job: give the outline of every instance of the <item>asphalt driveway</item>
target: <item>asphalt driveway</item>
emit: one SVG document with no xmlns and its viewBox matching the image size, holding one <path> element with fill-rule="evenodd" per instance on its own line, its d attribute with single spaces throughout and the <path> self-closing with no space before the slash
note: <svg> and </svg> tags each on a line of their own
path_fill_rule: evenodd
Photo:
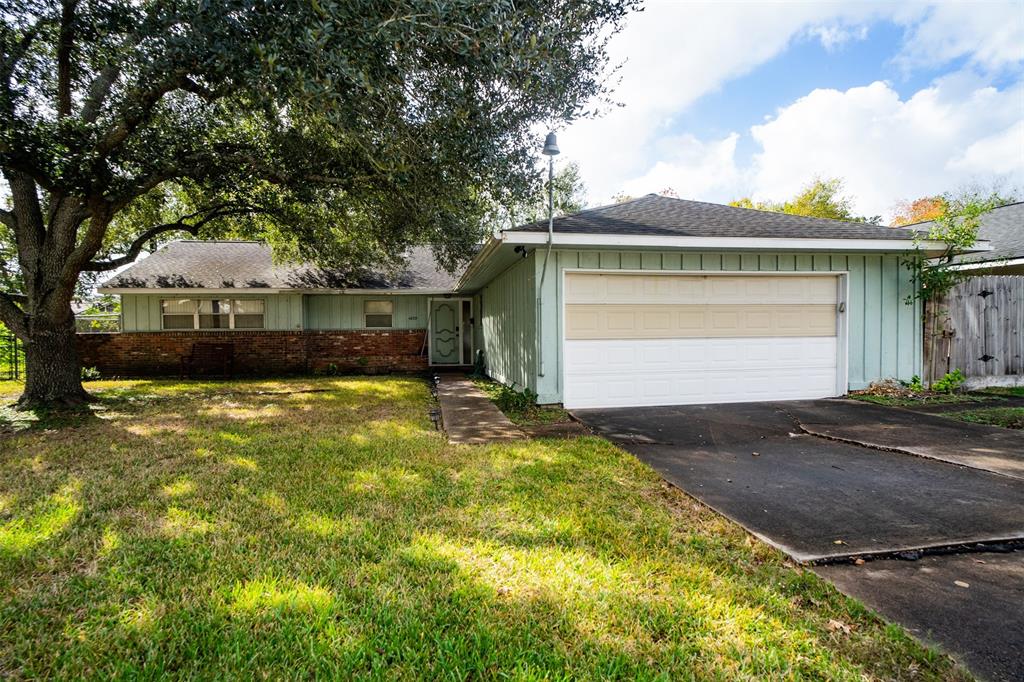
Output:
<svg viewBox="0 0 1024 682">
<path fill-rule="evenodd" d="M 990 543 L 1024 538 L 1024 480 L 955 463 L 851 444 L 806 433 L 794 412 L 811 413 L 816 422 L 857 422 L 860 405 L 849 406 L 848 401 L 806 401 L 577 411 L 578 418 L 659 471 L 668 480 L 802 562 L 825 562 L 853 555 L 871 555 L 983 542 Z M 867 409 L 879 432 L 884 431 L 883 415 Z M 952 440 L 961 423 L 949 421 L 947 440 Z M 920 415 L 945 422 L 945 418 Z"/>
<path fill-rule="evenodd" d="M 983 677 L 1000 680 L 1024 679 L 1024 631 L 1013 625 L 1021 622 L 1021 597 L 1024 592 L 1024 550 L 1006 554 L 962 553 L 967 550 L 1013 548 L 1024 542 L 1024 479 L 1019 478 L 1024 451 L 1022 436 L 936 417 L 839 400 L 588 410 L 573 412 L 584 423 L 658 470 L 666 479 L 801 562 L 820 564 L 814 570 L 924 639 L 942 645 Z M 924 556 L 920 561 L 901 561 L 891 557 L 911 558 L 945 548 L 951 553 Z M 852 556 L 873 559 L 859 565 L 850 562 Z M 863 440 L 874 447 L 854 444 Z"/>
</svg>

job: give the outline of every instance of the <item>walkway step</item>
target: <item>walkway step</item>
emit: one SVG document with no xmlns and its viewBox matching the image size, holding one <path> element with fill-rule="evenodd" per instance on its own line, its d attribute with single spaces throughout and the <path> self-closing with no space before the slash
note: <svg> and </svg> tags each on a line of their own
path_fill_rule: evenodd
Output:
<svg viewBox="0 0 1024 682">
<path fill-rule="evenodd" d="M 442 423 L 450 442 L 458 444 L 484 444 L 496 442 L 520 440 L 526 438 L 525 434 L 506 417 L 483 392 L 464 376 L 449 374 L 443 374 L 438 377 L 438 399 L 440 404 Z"/>
</svg>

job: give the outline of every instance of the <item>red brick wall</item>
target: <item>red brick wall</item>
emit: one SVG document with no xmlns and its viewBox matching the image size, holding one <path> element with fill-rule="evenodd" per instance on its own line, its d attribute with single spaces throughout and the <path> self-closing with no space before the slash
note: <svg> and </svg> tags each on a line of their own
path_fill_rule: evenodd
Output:
<svg viewBox="0 0 1024 682">
<path fill-rule="evenodd" d="M 399 330 L 379 331 L 348 330 L 344 331 L 237 331 L 231 332 L 203 331 L 79 334 L 77 340 L 83 367 L 96 367 L 103 376 L 170 376 L 179 375 L 182 357 L 188 355 L 194 342 L 232 343 L 234 347 L 234 372 L 239 375 L 274 375 L 330 372 L 332 364 L 337 372 L 360 372 L 419 371 L 427 368 L 424 330 Z"/>
</svg>

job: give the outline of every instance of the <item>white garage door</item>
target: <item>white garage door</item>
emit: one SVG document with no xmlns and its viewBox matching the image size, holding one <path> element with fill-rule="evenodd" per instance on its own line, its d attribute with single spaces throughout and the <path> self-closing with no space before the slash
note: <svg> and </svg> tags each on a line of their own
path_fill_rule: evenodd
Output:
<svg viewBox="0 0 1024 682">
<path fill-rule="evenodd" d="M 565 282 L 564 403 L 568 408 L 638 406 L 817 398 L 836 395 L 838 359 L 837 314 L 838 280 L 837 276 L 797 275 L 673 275 L 568 273 Z"/>
</svg>

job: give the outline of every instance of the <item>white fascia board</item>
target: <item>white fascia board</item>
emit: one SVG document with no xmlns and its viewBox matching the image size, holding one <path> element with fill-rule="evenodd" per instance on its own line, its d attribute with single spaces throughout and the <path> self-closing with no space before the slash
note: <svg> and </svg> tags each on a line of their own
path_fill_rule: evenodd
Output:
<svg viewBox="0 0 1024 682">
<path fill-rule="evenodd" d="M 918 247 L 925 251 L 945 251 L 945 242 L 935 240 L 923 240 L 919 242 L 908 239 L 838 239 L 790 238 L 704 237 L 665 236 L 657 235 L 610 235 L 555 232 L 552 242 L 554 246 L 566 246 L 624 248 L 634 247 L 651 248 L 682 248 L 698 250 L 734 249 L 739 250 L 818 251 L 877 251 L 882 252 L 911 251 Z M 548 238 L 547 233 L 505 231 L 503 235 L 503 241 L 512 244 L 546 245 Z M 972 251 L 990 250 L 989 246 L 976 246 Z"/>
<path fill-rule="evenodd" d="M 1024 266 L 1024 257 L 1018 258 L 1014 258 L 999 260 L 980 261 L 954 264 L 945 266 L 949 270 L 972 270 Z"/>
</svg>

